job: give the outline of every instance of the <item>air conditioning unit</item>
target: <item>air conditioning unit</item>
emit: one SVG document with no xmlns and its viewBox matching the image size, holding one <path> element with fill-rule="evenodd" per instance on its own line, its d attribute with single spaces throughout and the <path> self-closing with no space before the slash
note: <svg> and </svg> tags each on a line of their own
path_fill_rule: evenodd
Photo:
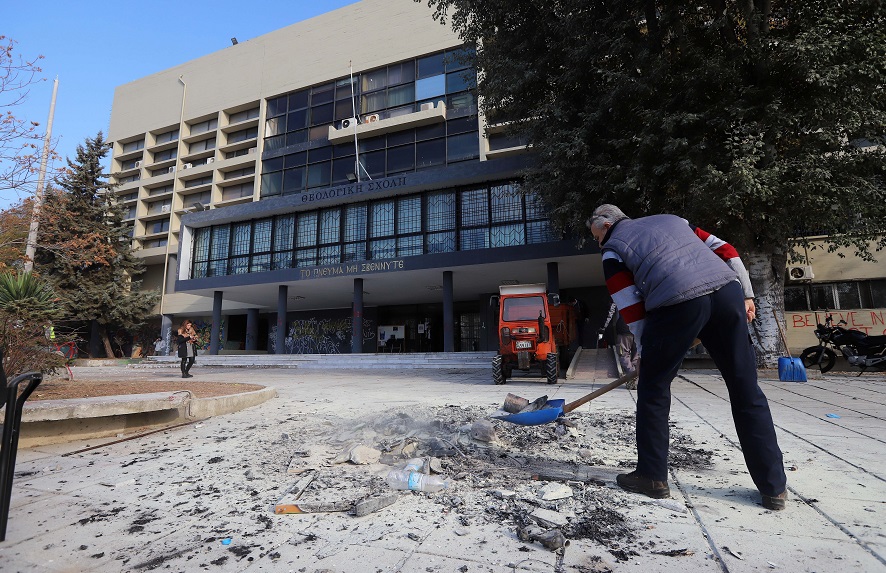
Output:
<svg viewBox="0 0 886 573">
<path fill-rule="evenodd" d="M 379 114 L 371 114 L 364 116 L 364 123 L 370 123 L 375 122 L 380 120 L 380 118 Z"/>
<path fill-rule="evenodd" d="M 193 167 L 192 163 L 187 163 L 183 164 L 183 169 L 189 169 Z"/>
<path fill-rule="evenodd" d="M 808 265 L 803 266 L 792 266 L 788 267 L 788 279 L 791 281 L 795 281 L 810 280 L 814 278 L 812 267 Z"/>
<path fill-rule="evenodd" d="M 347 118 L 349 119 L 344 119 L 341 124 L 341 129 L 349 129 L 354 128 L 357 124 L 358 122 L 356 118 Z"/>
<path fill-rule="evenodd" d="M 173 173 L 176 171 L 176 167 L 174 166 L 172 166 L 168 168 L 167 173 Z"/>
<path fill-rule="evenodd" d="M 215 160 L 215 158 L 213 157 L 211 157 L 207 159 L 206 163 L 209 164 L 213 163 Z"/>
<path fill-rule="evenodd" d="M 134 164 L 134 168 L 141 168 L 142 164 L 142 161 L 136 161 Z"/>
<path fill-rule="evenodd" d="M 432 102 L 425 102 L 427 103 L 422 103 L 420 107 L 421 111 L 424 111 L 434 109 L 434 103 Z"/>
<path fill-rule="evenodd" d="M 252 154 L 256 153 L 257 149 L 257 147 L 253 147 L 248 149 L 248 154 Z"/>
<path fill-rule="evenodd" d="M 163 213 L 169 213 L 170 211 L 171 206 L 169 205 L 162 205 L 160 210 L 162 214 Z"/>
</svg>

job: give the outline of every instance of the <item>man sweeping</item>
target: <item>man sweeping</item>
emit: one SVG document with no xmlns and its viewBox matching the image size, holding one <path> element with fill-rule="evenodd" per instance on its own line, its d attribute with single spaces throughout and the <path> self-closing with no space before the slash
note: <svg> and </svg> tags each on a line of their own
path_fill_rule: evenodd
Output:
<svg viewBox="0 0 886 573">
<path fill-rule="evenodd" d="M 777 441 L 768 402 L 758 384 L 754 352 L 747 331 L 747 323 L 754 319 L 755 308 L 749 276 L 735 249 L 729 244 L 676 216 L 664 214 L 630 220 L 617 206 L 603 204 L 595 210 L 586 224 L 602 248 L 604 272 L 608 289 L 622 316 L 634 334 L 640 359 L 636 424 L 638 462 L 635 472 L 617 475 L 617 484 L 624 489 L 656 498 L 668 498 L 667 461 L 669 442 L 668 421 L 671 397 L 670 386 L 686 353 L 696 338 L 700 339 L 723 376 L 729 393 L 733 418 L 748 470 L 762 497 L 763 506 L 771 510 L 783 510 L 787 496 L 782 454 Z"/>
</svg>

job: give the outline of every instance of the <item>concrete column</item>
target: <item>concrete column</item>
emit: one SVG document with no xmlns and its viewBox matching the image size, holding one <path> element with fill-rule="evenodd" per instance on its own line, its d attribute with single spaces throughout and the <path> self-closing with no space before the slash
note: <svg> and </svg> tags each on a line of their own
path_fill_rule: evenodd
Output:
<svg viewBox="0 0 886 573">
<path fill-rule="evenodd" d="M 220 348 L 220 340 L 222 316 L 222 291 L 214 291 L 212 318 L 209 353 L 211 355 L 218 355 Z"/>
<path fill-rule="evenodd" d="M 244 349 L 248 351 L 251 350 L 257 350 L 258 329 L 259 315 L 259 309 L 255 308 L 247 309 L 246 336 Z"/>
<path fill-rule="evenodd" d="M 454 339 L 454 305 L 453 282 L 453 271 L 444 271 L 443 276 L 443 340 L 444 352 L 455 352 Z"/>
<path fill-rule="evenodd" d="M 559 294 L 560 287 L 559 286 L 558 263 L 554 262 L 547 262 L 547 292 L 550 293 Z"/>
<path fill-rule="evenodd" d="M 175 293 L 175 282 L 178 276 L 178 271 L 177 254 L 170 253 L 167 260 L 166 289 L 165 287 L 164 295 Z"/>
<path fill-rule="evenodd" d="M 354 278 L 353 295 L 352 324 L 352 336 L 351 353 L 355 354 L 362 353 L 363 347 L 363 341 L 362 337 L 363 329 L 363 278 Z"/>
<path fill-rule="evenodd" d="M 277 315 L 277 327 L 275 343 L 275 354 L 285 354 L 285 340 L 287 332 L 287 322 L 286 318 L 287 310 L 288 286 L 284 285 L 279 285 L 278 290 Z"/>
<path fill-rule="evenodd" d="M 160 353 L 160 355 L 166 356 L 170 354 L 171 346 L 172 346 L 171 341 L 173 330 L 172 316 L 165 314 L 161 316 L 161 327 L 160 336 L 163 342 L 163 348 Z"/>
</svg>

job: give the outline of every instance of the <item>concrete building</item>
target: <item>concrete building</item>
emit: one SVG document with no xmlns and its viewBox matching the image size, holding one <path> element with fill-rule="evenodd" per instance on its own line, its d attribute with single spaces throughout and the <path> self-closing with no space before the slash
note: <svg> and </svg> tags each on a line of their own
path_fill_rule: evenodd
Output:
<svg viewBox="0 0 886 573">
<path fill-rule="evenodd" d="M 488 301 L 503 283 L 545 283 L 567 301 L 578 300 L 584 312 L 580 334 L 584 346 L 593 346 L 609 302 L 595 245 L 579 251 L 573 238 L 554 237 L 543 210 L 533 198 L 519 194 L 520 171 L 531 164 L 531 152 L 481 115 L 476 102 L 476 73 L 461 62 L 461 42 L 449 28 L 434 21 L 426 5 L 406 1 L 364 0 L 116 88 L 109 133 L 117 193 L 134 225 L 133 240 L 148 268 L 143 286 L 163 291 L 157 327 L 168 337 L 171 325 L 186 317 L 196 321 L 206 341 L 219 340 L 217 351 L 321 353 L 338 352 L 487 350 L 496 348 L 494 319 Z M 886 329 L 886 265 L 821 251 L 812 252 L 809 265 L 790 266 L 786 288 L 788 344 L 796 351 L 813 343 L 817 308 L 835 309 L 854 326 L 878 335 Z"/>
<path fill-rule="evenodd" d="M 112 171 L 134 227 L 133 240 L 148 268 L 143 286 L 162 290 L 163 331 L 187 316 L 220 342 L 211 352 L 261 351 L 298 353 L 483 350 L 495 348 L 495 317 L 490 315 L 489 299 L 503 283 L 545 283 L 569 301 L 580 300 L 589 312 L 605 316 L 607 302 L 598 255 L 577 248 L 575 239 L 554 236 L 541 205 L 519 191 L 520 171 L 531 163 L 527 148 L 487 123 L 476 105 L 476 71 L 463 64 L 461 42 L 449 28 L 434 21 L 427 5 L 387 0 L 363 1 L 239 44 L 116 88 L 108 140 L 113 142 Z"/>
</svg>

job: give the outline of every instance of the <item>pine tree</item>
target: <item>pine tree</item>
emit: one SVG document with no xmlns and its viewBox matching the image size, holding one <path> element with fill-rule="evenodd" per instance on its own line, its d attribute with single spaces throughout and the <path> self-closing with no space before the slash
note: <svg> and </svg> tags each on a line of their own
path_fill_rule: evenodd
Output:
<svg viewBox="0 0 886 573">
<path fill-rule="evenodd" d="M 58 180 L 59 189 L 49 189 L 42 215 L 35 269 L 50 280 L 59 296 L 66 319 L 73 321 L 97 321 L 107 357 L 114 356 L 108 331 L 112 328 L 134 329 L 143 324 L 159 300 L 158 292 L 140 292 L 140 281 L 135 279 L 144 272 L 144 265 L 135 256 L 131 246 L 130 226 L 123 223 L 124 211 L 112 194 L 113 186 L 107 182 L 101 163 L 109 149 L 100 131 L 95 138 L 87 138 L 84 144 L 78 146 L 75 160 L 69 160 L 65 175 Z"/>
<path fill-rule="evenodd" d="M 781 354 L 772 311 L 783 313 L 784 270 L 792 245 L 802 244 L 811 231 L 827 237 L 828 248 L 852 247 L 865 259 L 886 245 L 886 168 L 884 140 L 886 117 L 886 3 L 881 0 L 709 0 L 705 1 L 565 0 L 426 0 L 442 23 L 450 23 L 466 44 L 476 47 L 480 102 L 491 121 L 509 121 L 512 132 L 530 143 L 538 161 L 526 174 L 525 188 L 546 200 L 557 225 L 583 235 L 585 219 L 599 203 L 615 203 L 632 217 L 664 212 L 676 213 L 738 246 L 749 268 L 758 300 L 755 343 L 762 363 L 770 364 Z"/>
</svg>

